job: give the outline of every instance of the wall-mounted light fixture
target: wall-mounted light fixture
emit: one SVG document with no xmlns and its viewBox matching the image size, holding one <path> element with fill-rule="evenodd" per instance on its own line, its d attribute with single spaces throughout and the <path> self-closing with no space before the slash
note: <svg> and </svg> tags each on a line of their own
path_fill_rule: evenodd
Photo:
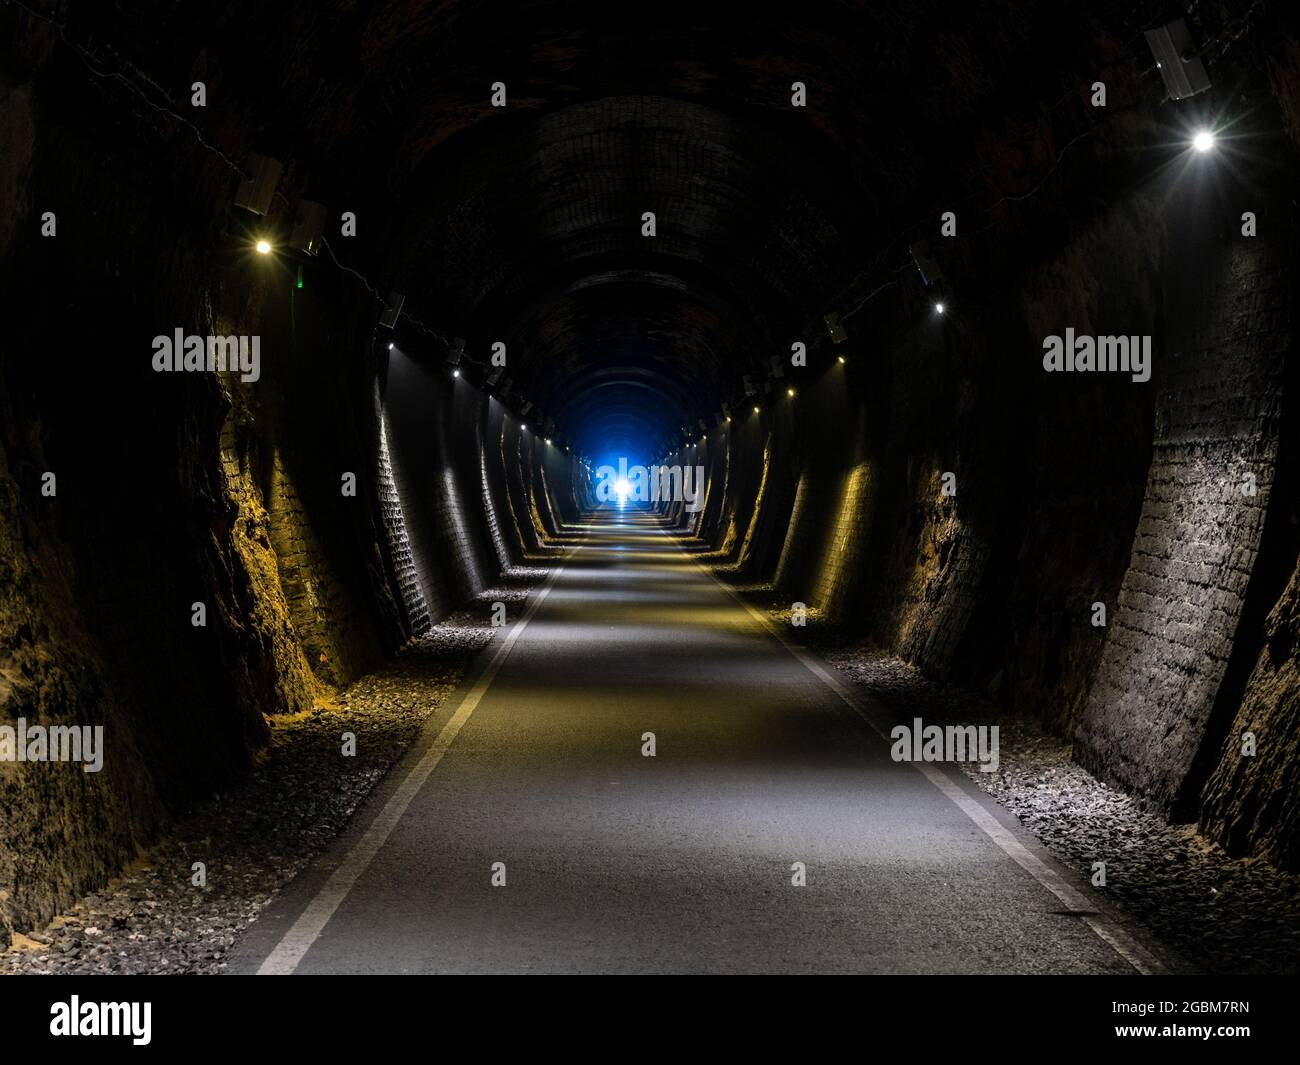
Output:
<svg viewBox="0 0 1300 1065">
<path fill-rule="evenodd" d="M 404 300 L 404 294 L 394 291 L 389 294 L 385 309 L 379 318 L 379 326 L 393 330 L 398 320 Z"/>
<path fill-rule="evenodd" d="M 924 284 L 927 288 L 944 282 L 944 276 L 934 256 L 927 240 L 921 240 L 909 245 L 909 253 L 914 266 L 917 270 Z"/>
<path fill-rule="evenodd" d="M 242 180 L 235 196 L 235 205 L 263 217 L 268 211 L 282 172 L 282 164 L 276 159 L 251 152 L 246 158 L 245 169 L 249 175 Z"/>
<path fill-rule="evenodd" d="M 326 209 L 324 205 L 315 201 L 303 200 L 297 206 L 289 240 L 289 247 L 312 256 L 317 255 L 323 242 L 323 237 L 326 220 Z"/>
<path fill-rule="evenodd" d="M 466 343 L 464 339 L 460 338 L 454 338 L 450 346 L 446 359 L 446 365 L 451 368 L 454 377 L 460 377 L 460 372 L 458 366 L 461 361 Z"/>
<path fill-rule="evenodd" d="M 1184 19 L 1178 19 L 1151 30 L 1145 31 L 1145 37 L 1155 59 L 1171 99 L 1177 101 L 1210 89 L 1211 83 L 1203 63 L 1196 54 L 1191 34 Z"/>
</svg>

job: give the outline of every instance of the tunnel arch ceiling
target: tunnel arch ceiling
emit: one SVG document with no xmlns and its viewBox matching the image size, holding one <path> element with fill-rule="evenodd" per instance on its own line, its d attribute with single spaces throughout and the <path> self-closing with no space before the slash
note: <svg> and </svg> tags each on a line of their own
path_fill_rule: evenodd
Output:
<svg viewBox="0 0 1300 1065">
<path fill-rule="evenodd" d="M 589 101 L 493 124 L 444 145 L 412 176 L 389 272 L 402 281 L 419 315 L 455 324 L 482 358 L 493 340 L 506 342 L 511 379 L 563 436 L 589 455 L 617 443 L 650 454 L 711 420 L 745 373 L 763 374 L 772 358 L 804 335 L 812 312 L 823 306 L 843 264 L 836 259 L 845 231 L 858 227 L 859 192 L 844 187 L 812 146 L 801 152 L 750 122 L 693 102 L 654 96 L 627 96 Z M 655 214 L 655 235 L 642 234 L 644 211 Z M 609 437 L 615 423 L 625 439 Z"/>
<path fill-rule="evenodd" d="M 508 343 L 511 381 L 565 439 L 593 447 L 573 400 L 593 367 L 654 371 L 664 385 L 652 410 L 657 439 L 674 443 L 738 394 L 740 377 L 817 335 L 822 313 L 856 305 L 902 223 L 915 223 L 941 193 L 965 184 L 977 203 L 1042 176 L 1039 154 L 1021 149 L 990 169 L 990 138 L 1052 138 L 1043 102 L 1061 95 L 1073 63 L 1114 53 L 1113 27 L 1139 28 L 1131 12 L 1102 23 L 1081 9 L 1035 14 L 1005 3 L 961 11 L 940 0 L 880 5 L 809 1 L 794 20 L 780 12 L 719 19 L 673 3 L 634 8 L 545 2 L 423 5 L 410 0 L 377 19 L 353 13 L 294 28 L 336 49 L 344 84 L 297 89 L 308 136 L 298 161 L 333 173 L 326 181 L 382 208 L 383 250 L 368 242 L 361 261 L 407 298 L 407 310 L 447 335 L 464 336 L 479 360 L 496 339 Z M 636 303 L 622 288 L 640 272 L 639 282 L 678 292 L 616 314 L 613 305 Z M 659 232 L 652 242 L 640 237 L 640 215 L 654 210 Z M 507 88 L 508 106 L 494 109 L 488 99 L 497 82 Z M 790 105 L 795 81 L 807 86 L 807 107 Z M 675 401 L 668 381 L 684 383 L 685 406 Z M 366 163 L 358 170 L 340 157 L 353 152 Z M 908 108 L 897 108 L 900 86 L 907 86 Z"/>
</svg>

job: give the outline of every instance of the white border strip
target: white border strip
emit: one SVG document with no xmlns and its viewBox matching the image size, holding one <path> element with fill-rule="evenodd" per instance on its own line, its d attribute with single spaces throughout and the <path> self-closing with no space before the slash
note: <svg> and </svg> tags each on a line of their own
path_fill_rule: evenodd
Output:
<svg viewBox="0 0 1300 1065">
<path fill-rule="evenodd" d="M 294 972 L 303 958 L 384 844 L 484 696 L 512 648 L 545 599 L 572 555 L 572 550 L 563 557 L 448 721 L 444 725 L 418 762 L 408 773 L 362 836 L 258 968 L 257 975 L 288 975 Z"/>
<path fill-rule="evenodd" d="M 967 794 L 942 772 L 925 763 L 910 763 L 950 800 L 1008 856 L 1072 911 L 1095 911 L 1096 904 L 1072 886 L 1024 845 L 974 798 Z M 825 666 L 799 646 L 790 642 L 768 617 L 745 600 L 708 567 L 683 549 L 684 557 L 704 572 L 789 652 L 837 695 L 879 735 L 888 742 L 890 738 L 863 708 L 856 694 Z M 1139 974 L 1148 975 L 1165 971 L 1165 966 L 1130 935 L 1106 916 L 1083 916 L 1084 922 Z M 680 550 L 680 536 L 664 529 Z"/>
</svg>

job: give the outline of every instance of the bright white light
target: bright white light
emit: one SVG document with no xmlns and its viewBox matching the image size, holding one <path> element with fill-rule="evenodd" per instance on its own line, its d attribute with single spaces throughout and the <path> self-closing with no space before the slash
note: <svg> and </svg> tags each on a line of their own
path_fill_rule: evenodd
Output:
<svg viewBox="0 0 1300 1065">
<path fill-rule="evenodd" d="M 620 477 L 615 483 L 614 490 L 620 505 L 625 504 L 631 491 L 631 487 L 627 479 Z"/>
<path fill-rule="evenodd" d="M 460 373 L 459 368 L 452 371 L 452 376 L 459 379 Z"/>
<path fill-rule="evenodd" d="M 1197 133 L 1194 138 L 1192 143 L 1195 150 L 1202 153 L 1208 152 L 1214 147 L 1215 141 L 1215 137 L 1211 132 L 1203 130 Z"/>
<path fill-rule="evenodd" d="M 389 342 L 387 346 L 388 350 L 390 350 L 390 351 L 394 349 L 394 343 L 390 342 Z"/>
<path fill-rule="evenodd" d="M 262 240 L 258 240 L 255 246 L 258 253 L 264 255 L 269 254 L 271 250 L 271 244 L 263 238 Z"/>
<path fill-rule="evenodd" d="M 936 302 L 934 305 L 934 309 L 937 314 L 942 315 L 945 313 L 946 308 L 944 303 L 940 302 Z"/>
</svg>

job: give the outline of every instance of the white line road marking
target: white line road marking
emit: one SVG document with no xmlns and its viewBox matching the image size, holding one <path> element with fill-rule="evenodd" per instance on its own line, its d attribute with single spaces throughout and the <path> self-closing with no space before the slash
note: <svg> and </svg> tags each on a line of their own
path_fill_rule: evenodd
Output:
<svg viewBox="0 0 1300 1065">
<path fill-rule="evenodd" d="M 1009 857 L 1072 911 L 1092 911 L 1095 904 L 1065 881 L 1059 874 L 1030 851 L 977 801 L 963 791 L 942 772 L 925 763 L 910 763 L 951 801 Z M 684 551 L 685 557 L 704 572 L 813 674 L 822 681 L 878 734 L 888 742 L 890 738 L 862 707 L 856 694 L 822 664 L 786 638 L 767 616 L 747 602 L 707 567 Z M 1164 971 L 1164 966 L 1134 938 L 1106 917 L 1090 915 L 1082 918 L 1093 931 L 1140 974 L 1147 975 Z M 674 543 L 681 543 L 673 536 Z"/>
<path fill-rule="evenodd" d="M 482 699 L 515 643 L 550 591 L 573 552 L 569 551 L 560 561 L 518 622 L 512 629 L 450 719 L 446 722 L 425 753 L 389 798 L 380 813 L 259 967 L 258 975 L 291 975 L 358 880 L 368 867 Z"/>
</svg>

